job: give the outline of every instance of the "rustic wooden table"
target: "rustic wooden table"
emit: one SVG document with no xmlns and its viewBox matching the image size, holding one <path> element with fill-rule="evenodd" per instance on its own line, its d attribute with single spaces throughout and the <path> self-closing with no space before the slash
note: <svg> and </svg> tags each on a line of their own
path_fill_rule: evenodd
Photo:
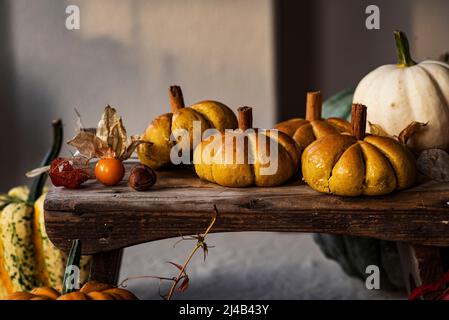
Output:
<svg viewBox="0 0 449 320">
<path fill-rule="evenodd" d="M 125 181 L 114 187 L 105 187 L 94 181 L 89 182 L 80 190 L 51 188 L 45 203 L 46 230 L 52 242 L 66 252 L 74 238 L 82 241 L 84 254 L 94 254 L 90 278 L 110 283 L 117 283 L 123 248 L 141 243 L 185 235 L 192 235 L 202 231 L 209 224 L 215 204 L 219 213 L 213 232 L 265 231 L 330 233 L 369 237 L 394 241 L 398 243 L 408 288 L 439 279 L 444 269 L 445 247 L 449 247 L 449 185 L 430 181 L 420 183 L 416 187 L 384 197 L 348 198 L 319 194 L 300 181 L 276 188 L 255 188 L 237 189 L 221 187 L 198 179 L 191 168 L 158 172 L 158 182 L 150 192 L 137 192 L 129 188 Z"/>
</svg>

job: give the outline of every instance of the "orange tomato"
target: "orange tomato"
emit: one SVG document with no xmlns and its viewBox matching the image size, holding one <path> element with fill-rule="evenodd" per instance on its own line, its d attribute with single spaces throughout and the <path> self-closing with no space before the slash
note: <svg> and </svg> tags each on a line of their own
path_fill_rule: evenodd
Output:
<svg viewBox="0 0 449 320">
<path fill-rule="evenodd" d="M 101 158 L 97 163 L 95 169 L 95 173 L 96 179 L 102 183 L 107 186 L 113 186 L 118 184 L 123 178 L 125 173 L 125 169 L 122 161 L 114 158 Z"/>
</svg>

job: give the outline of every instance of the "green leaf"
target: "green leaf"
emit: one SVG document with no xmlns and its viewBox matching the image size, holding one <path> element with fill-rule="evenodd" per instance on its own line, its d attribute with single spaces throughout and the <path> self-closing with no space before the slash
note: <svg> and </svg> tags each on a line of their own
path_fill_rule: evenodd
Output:
<svg viewBox="0 0 449 320">
<path fill-rule="evenodd" d="M 354 89 L 350 88 L 342 91 L 334 95 L 324 102 L 323 105 L 322 117 L 325 119 L 335 117 L 350 120 L 352 103 L 353 101 Z"/>
</svg>

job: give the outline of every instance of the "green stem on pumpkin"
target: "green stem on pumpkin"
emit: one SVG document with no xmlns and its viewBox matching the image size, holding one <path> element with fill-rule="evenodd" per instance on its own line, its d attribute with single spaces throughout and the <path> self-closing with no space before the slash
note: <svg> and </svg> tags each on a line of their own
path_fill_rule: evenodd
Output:
<svg viewBox="0 0 449 320">
<path fill-rule="evenodd" d="M 50 165 L 53 160 L 59 155 L 62 146 L 63 136 L 63 126 L 61 120 L 57 120 L 52 123 L 53 131 L 53 140 L 51 148 L 45 156 L 41 164 L 42 168 L 43 167 Z M 34 179 L 32 183 L 27 201 L 32 206 L 36 200 L 42 195 L 44 186 L 48 175 L 47 173 L 42 173 Z"/>
<path fill-rule="evenodd" d="M 401 67 L 409 67 L 417 64 L 416 63 L 412 58 L 411 59 L 409 44 L 407 37 L 405 33 L 401 31 L 394 31 L 394 33 L 398 58 L 398 66 Z"/>
</svg>

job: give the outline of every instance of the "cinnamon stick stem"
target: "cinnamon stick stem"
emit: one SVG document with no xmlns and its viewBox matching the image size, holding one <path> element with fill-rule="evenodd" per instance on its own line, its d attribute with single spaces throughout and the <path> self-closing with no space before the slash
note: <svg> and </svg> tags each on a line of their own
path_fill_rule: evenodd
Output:
<svg viewBox="0 0 449 320">
<path fill-rule="evenodd" d="M 238 108 L 238 126 L 240 130 L 245 131 L 253 127 L 253 120 L 252 109 L 251 107 L 243 106 L 245 107 Z"/>
<path fill-rule="evenodd" d="M 169 94 L 172 112 L 174 113 L 180 109 L 184 108 L 185 104 L 182 91 L 180 87 L 178 86 L 171 86 L 169 89 Z"/>
<path fill-rule="evenodd" d="M 322 97 L 321 92 L 317 91 L 315 92 L 308 92 L 307 94 L 306 115 L 306 120 L 309 121 L 319 120 L 321 119 L 322 107 Z"/>
<path fill-rule="evenodd" d="M 353 135 L 357 140 L 362 140 L 365 138 L 366 132 L 367 110 L 367 108 L 365 105 L 359 104 L 353 104 L 352 107 L 352 122 L 351 120 Z"/>
</svg>

